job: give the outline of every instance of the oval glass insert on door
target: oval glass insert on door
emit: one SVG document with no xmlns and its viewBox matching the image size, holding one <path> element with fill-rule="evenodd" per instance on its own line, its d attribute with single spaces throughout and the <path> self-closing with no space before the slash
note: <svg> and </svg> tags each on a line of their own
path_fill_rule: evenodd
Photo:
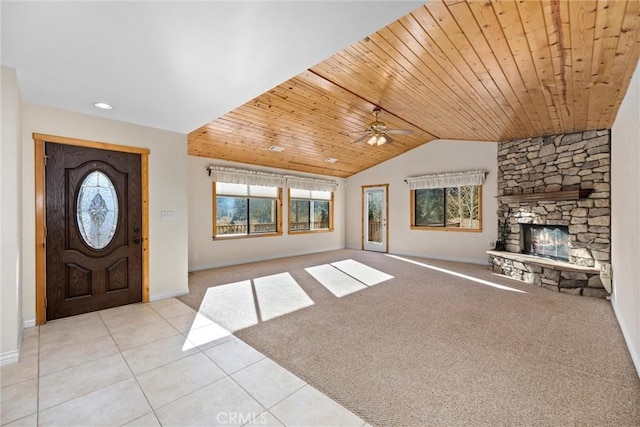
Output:
<svg viewBox="0 0 640 427">
<path fill-rule="evenodd" d="M 81 185 L 77 200 L 77 221 L 81 236 L 88 246 L 97 250 L 105 248 L 112 240 L 115 235 L 118 222 L 118 198 L 114 185 L 107 175 L 100 171 L 96 170 L 87 175 Z"/>
</svg>

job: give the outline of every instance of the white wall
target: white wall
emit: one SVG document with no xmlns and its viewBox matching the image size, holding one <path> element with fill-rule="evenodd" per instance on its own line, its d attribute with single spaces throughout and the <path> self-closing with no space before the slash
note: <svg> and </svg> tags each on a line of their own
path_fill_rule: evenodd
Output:
<svg viewBox="0 0 640 427">
<path fill-rule="evenodd" d="M 150 270 L 149 279 L 151 300 L 173 295 L 188 293 L 187 250 L 187 135 L 181 134 L 38 105 L 25 104 L 23 110 L 23 202 L 24 290 L 24 317 L 35 316 L 35 265 L 34 150 L 33 133 L 39 133 L 150 149 L 149 162 L 149 242 Z M 175 211 L 175 221 L 161 221 L 161 211 Z"/>
<path fill-rule="evenodd" d="M 611 190 L 612 215 L 611 219 L 612 233 L 612 261 L 613 283 L 612 304 L 636 367 L 640 376 L 640 204 L 640 66 L 638 66 L 616 117 L 612 130 L 611 149 L 612 153 Z"/>
<path fill-rule="evenodd" d="M 15 70 L 1 67 L 1 108 L 0 112 L 2 127 L 0 149 L 0 263 L 0 319 L 1 323 L 0 338 L 0 364 L 10 363 L 18 360 L 22 334 L 21 285 L 22 278 L 20 272 L 21 260 L 22 219 L 20 210 L 21 206 L 21 160 L 22 153 L 21 140 L 22 102 Z"/>
<path fill-rule="evenodd" d="M 389 184 L 389 237 L 388 248 L 390 253 L 486 264 L 488 258 L 486 252 L 489 248 L 489 242 L 496 240 L 497 230 L 497 143 L 489 142 L 470 142 L 443 140 L 437 140 L 424 145 L 353 176 L 347 179 L 346 233 L 346 247 L 357 249 L 361 248 L 361 215 L 362 192 L 361 185 Z M 409 176 L 433 173 L 485 169 L 490 172 L 483 187 L 482 232 L 422 231 L 410 230 L 410 190 L 404 180 Z M 363 149 L 381 149 L 374 147 L 364 146 Z"/>
<path fill-rule="evenodd" d="M 216 267 L 324 251 L 344 248 L 344 180 L 338 178 L 305 174 L 207 158 L 189 156 L 189 269 L 192 271 Z M 331 179 L 339 183 L 338 187 L 334 195 L 334 231 L 293 235 L 287 235 L 286 225 L 288 221 L 288 205 L 287 192 L 283 190 L 283 225 L 285 229 L 281 236 L 224 240 L 212 240 L 213 219 L 212 214 L 212 181 L 205 169 L 212 164 L 241 168 L 262 170 L 263 171 Z"/>
</svg>

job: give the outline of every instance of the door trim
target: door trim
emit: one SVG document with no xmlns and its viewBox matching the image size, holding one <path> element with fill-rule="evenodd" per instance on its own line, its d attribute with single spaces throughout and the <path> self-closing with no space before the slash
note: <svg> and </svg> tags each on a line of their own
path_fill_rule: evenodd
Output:
<svg viewBox="0 0 640 427">
<path fill-rule="evenodd" d="M 385 253 L 389 253 L 389 184 L 365 185 L 361 186 L 361 210 L 360 208 L 361 216 L 361 250 L 365 250 L 365 221 L 364 216 L 365 190 L 369 188 L 385 187 L 385 214 L 387 226 L 386 227 L 386 249 Z"/>
<path fill-rule="evenodd" d="M 33 133 L 33 137 L 35 145 L 35 254 L 36 315 L 36 325 L 46 324 L 46 309 L 45 305 L 46 295 L 46 242 L 45 165 L 44 147 L 46 142 L 130 153 L 141 154 L 142 216 L 142 302 L 149 302 L 149 225 L 148 192 L 149 188 L 148 173 L 148 157 L 150 153 L 149 149 L 64 137 Z"/>
</svg>

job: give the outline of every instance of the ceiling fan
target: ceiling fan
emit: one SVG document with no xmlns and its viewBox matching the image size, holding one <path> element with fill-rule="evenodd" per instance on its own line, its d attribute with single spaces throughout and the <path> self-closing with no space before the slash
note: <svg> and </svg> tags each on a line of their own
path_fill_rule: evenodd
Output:
<svg viewBox="0 0 640 427">
<path fill-rule="evenodd" d="M 385 123 L 379 120 L 380 108 L 376 107 L 373 111 L 375 121 L 369 124 L 365 131 L 367 134 L 355 140 L 354 143 L 358 143 L 366 140 L 369 145 L 374 146 L 374 145 L 379 146 L 388 142 L 390 143 L 394 141 L 388 134 L 410 134 L 414 131 L 406 129 L 388 129 Z"/>
</svg>

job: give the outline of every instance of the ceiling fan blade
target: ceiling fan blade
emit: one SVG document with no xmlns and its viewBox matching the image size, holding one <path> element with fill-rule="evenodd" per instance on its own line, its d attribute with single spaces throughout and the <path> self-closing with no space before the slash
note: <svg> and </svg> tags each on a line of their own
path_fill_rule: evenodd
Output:
<svg viewBox="0 0 640 427">
<path fill-rule="evenodd" d="M 372 136 L 369 134 L 367 134 L 359 138 L 352 142 L 354 143 L 358 143 L 366 140 L 370 138 Z"/>
<path fill-rule="evenodd" d="M 388 134 L 412 134 L 413 132 L 412 130 L 404 129 L 389 129 L 385 132 Z"/>
<path fill-rule="evenodd" d="M 386 143 L 391 143 L 395 142 L 394 139 L 387 135 L 385 135 Z"/>
</svg>

